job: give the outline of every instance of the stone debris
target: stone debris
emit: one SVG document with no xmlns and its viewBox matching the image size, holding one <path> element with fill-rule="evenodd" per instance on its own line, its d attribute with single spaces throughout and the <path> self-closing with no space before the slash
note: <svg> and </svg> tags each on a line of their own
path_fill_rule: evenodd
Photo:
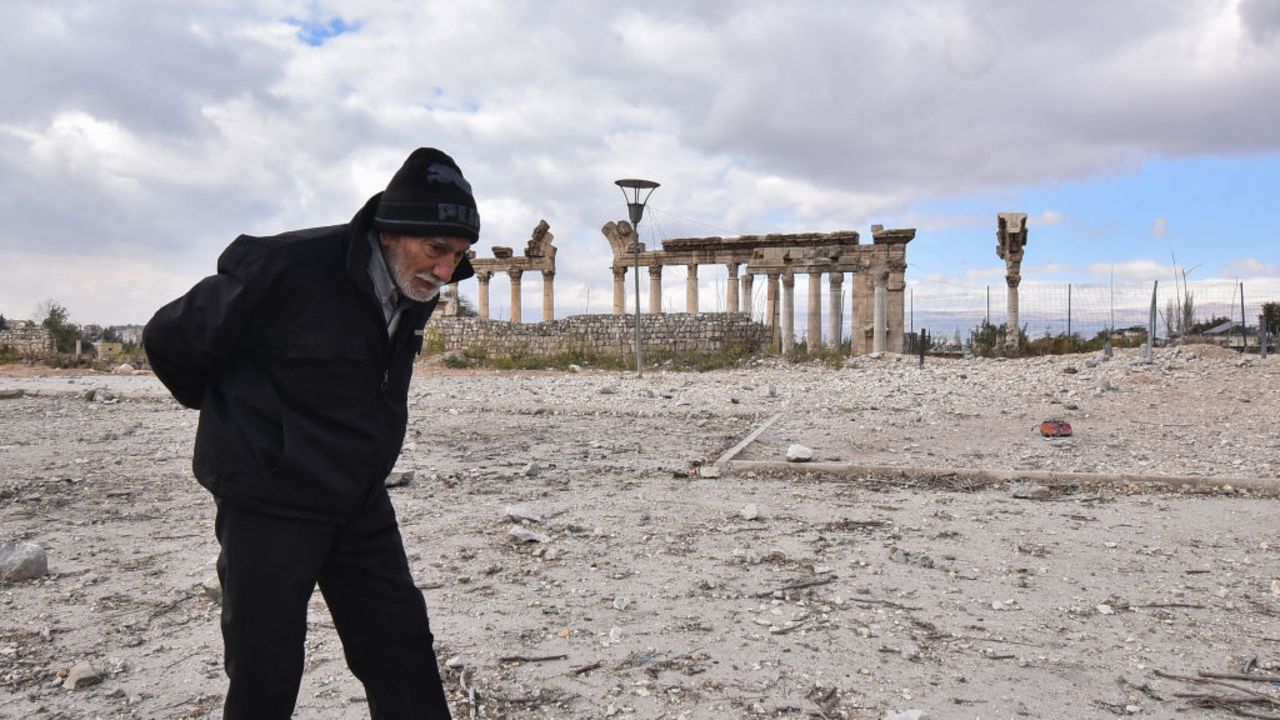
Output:
<svg viewBox="0 0 1280 720">
<path fill-rule="evenodd" d="M 7 581 L 18 581 L 44 577 L 48 572 L 47 556 L 45 551 L 40 545 L 29 542 L 6 542 L 0 544 L 0 580 Z"/>
<path fill-rule="evenodd" d="M 740 511 L 740 515 L 743 520 L 752 521 L 760 519 L 761 515 L 758 505 L 751 503 L 753 504 L 748 504 Z"/>
<path fill-rule="evenodd" d="M 785 457 L 788 462 L 807 462 L 811 460 L 814 454 L 812 449 L 804 445 L 793 443 L 787 448 Z"/>
<path fill-rule="evenodd" d="M 541 515 L 526 506 L 520 505 L 506 507 L 504 512 L 506 519 L 519 522 L 522 521 L 533 523 L 540 523 L 543 519 Z"/>
<path fill-rule="evenodd" d="M 1010 493 L 1011 497 L 1019 499 L 1042 500 L 1047 500 L 1052 498 L 1052 493 L 1050 489 L 1042 484 L 1014 484 L 1010 489 Z"/>
<path fill-rule="evenodd" d="M 513 539 L 520 542 L 533 543 L 548 543 L 552 541 L 551 536 L 520 526 L 509 528 L 507 535 Z"/>
<path fill-rule="evenodd" d="M 706 478 L 717 478 L 722 475 L 718 466 L 711 464 L 699 466 L 697 473 L 699 477 Z"/>
<path fill-rule="evenodd" d="M 217 604 L 221 604 L 223 597 L 221 584 L 218 576 L 215 574 L 208 577 L 201 583 L 200 588 L 204 595 Z"/>
<path fill-rule="evenodd" d="M 63 689 L 76 690 L 98 684 L 103 681 L 103 676 L 88 660 L 78 662 L 71 668 L 62 684 Z"/>
<path fill-rule="evenodd" d="M 883 720 L 931 720 L 924 710 L 916 709 L 909 709 L 909 710 L 894 712 L 893 711 L 886 713 Z"/>
<path fill-rule="evenodd" d="M 523 475 L 531 477 L 540 475 L 542 471 L 542 467 L 536 462 L 530 462 L 521 471 Z"/>
<path fill-rule="evenodd" d="M 934 568 L 938 565 L 933 558 L 923 553 L 911 552 L 897 546 L 891 546 L 888 556 L 891 561 L 903 564 L 926 568 Z"/>
<path fill-rule="evenodd" d="M 81 397 L 86 401 L 104 404 L 115 404 L 122 398 L 119 394 L 111 389 L 106 387 L 95 387 L 84 392 Z"/>
<path fill-rule="evenodd" d="M 15 399 L 22 398 L 25 394 L 25 390 L 21 388 L 9 388 L 5 389 L 0 389 L 0 399 Z"/>
<path fill-rule="evenodd" d="M 131 365 L 127 363 L 123 363 L 112 370 L 112 374 L 117 375 L 131 375 L 135 372 L 135 368 Z"/>
<path fill-rule="evenodd" d="M 415 478 L 415 471 L 410 470 L 404 471 L 392 471 L 386 478 L 384 482 L 386 488 L 406 486 L 412 483 Z"/>
<path fill-rule="evenodd" d="M 580 373 L 582 370 L 581 366 L 574 364 L 570 364 L 568 367 L 568 371 L 572 373 Z"/>
</svg>

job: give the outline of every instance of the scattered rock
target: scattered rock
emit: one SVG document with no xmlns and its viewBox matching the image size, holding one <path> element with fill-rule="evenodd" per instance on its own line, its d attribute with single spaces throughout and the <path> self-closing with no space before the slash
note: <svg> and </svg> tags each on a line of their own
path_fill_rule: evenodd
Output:
<svg viewBox="0 0 1280 720">
<path fill-rule="evenodd" d="M 219 577 L 215 574 L 205 579 L 201 584 L 201 589 L 203 593 L 215 603 L 221 604 L 223 599 L 222 589 Z"/>
<path fill-rule="evenodd" d="M 531 530 L 522 526 L 510 528 L 507 533 L 509 537 L 521 542 L 546 543 L 551 542 L 552 538 L 545 534 Z"/>
<path fill-rule="evenodd" d="M 899 712 L 889 712 L 884 716 L 884 720 L 930 720 L 924 710 L 914 709 L 910 709 Z"/>
<path fill-rule="evenodd" d="M 72 667 L 62 685 L 65 689 L 75 690 L 94 685 L 100 683 L 103 679 L 102 674 L 98 671 L 87 661 L 81 661 Z"/>
<path fill-rule="evenodd" d="M 1062 369 L 1065 374 L 1077 374 L 1079 371 L 1079 369 L 1073 366 L 1067 366 Z"/>
<path fill-rule="evenodd" d="M 619 392 L 617 386 L 607 385 L 609 386 L 603 386 L 597 390 L 598 394 L 607 395 L 613 395 Z"/>
<path fill-rule="evenodd" d="M 622 596 L 618 596 L 614 598 L 612 605 L 617 611 L 626 611 L 630 605 L 630 600 L 627 598 Z"/>
<path fill-rule="evenodd" d="M 1045 486 L 1036 484 L 1021 484 L 1011 487 L 1011 497 L 1019 499 L 1046 500 L 1051 498 L 1052 494 L 1049 488 Z"/>
<path fill-rule="evenodd" d="M 446 667 L 455 669 L 463 667 L 465 664 L 461 656 L 455 656 L 448 658 L 445 663 Z"/>
<path fill-rule="evenodd" d="M 788 448 L 786 452 L 786 460 L 789 462 L 807 462 L 811 460 L 813 456 L 813 450 L 803 445 L 793 443 Z"/>
<path fill-rule="evenodd" d="M 740 512 L 742 519 L 750 521 L 756 520 L 760 518 L 760 511 L 758 506 L 753 503 L 745 506 Z"/>
<path fill-rule="evenodd" d="M 579 365 L 575 364 L 570 364 L 568 367 L 568 371 L 571 373 L 580 373 L 582 369 Z"/>
<path fill-rule="evenodd" d="M 716 478 L 720 477 L 720 471 L 718 466 L 714 465 L 703 465 L 698 468 L 698 475 L 703 478 Z"/>
<path fill-rule="evenodd" d="M 117 375 L 130 375 L 135 372 L 135 368 L 131 365 L 127 363 L 123 363 L 112 370 L 112 374 Z"/>
<path fill-rule="evenodd" d="M 1114 615 L 1115 612 L 1113 606 L 1106 604 L 1100 604 L 1095 607 L 1097 612 L 1101 615 Z"/>
<path fill-rule="evenodd" d="M 25 389 L 17 388 L 15 389 L 0 389 L 0 399 L 15 399 L 23 397 L 25 393 Z"/>
<path fill-rule="evenodd" d="M 526 521 L 534 523 L 539 523 L 543 520 L 540 514 L 525 506 L 519 505 L 515 506 L 510 506 L 505 509 L 505 515 L 507 519 L 517 521 Z"/>
<path fill-rule="evenodd" d="M 0 580 L 9 581 L 18 581 L 42 577 L 48 573 L 47 556 L 45 550 L 37 544 L 28 542 L 17 542 L 15 543 L 0 543 Z"/>
<path fill-rule="evenodd" d="M 1102 378 L 1097 381 L 1096 389 L 1099 394 L 1114 390 L 1115 388 L 1107 378 Z"/>
<path fill-rule="evenodd" d="M 892 546 L 889 552 L 889 560 L 904 564 L 927 568 L 935 568 L 937 565 L 931 557 L 922 553 L 917 553 L 905 550 L 897 546 Z"/>
<path fill-rule="evenodd" d="M 767 397 L 772 398 L 777 398 L 777 387 L 773 384 L 768 384 L 767 389 Z"/>
<path fill-rule="evenodd" d="M 534 477 L 539 475 L 542 471 L 541 466 L 535 462 L 529 462 L 522 470 L 522 474 L 529 477 Z"/>
<path fill-rule="evenodd" d="M 416 471 L 410 470 L 408 471 L 393 471 L 385 479 L 385 486 L 389 488 L 409 485 L 414 479 Z"/>
<path fill-rule="evenodd" d="M 120 398 L 120 396 L 108 388 L 104 387 L 90 388 L 81 397 L 88 402 L 94 402 L 106 404 L 115 404 Z"/>
<path fill-rule="evenodd" d="M 1090 368 L 1095 368 L 1099 365 L 1098 360 L 1091 358 L 1087 358 L 1084 362 L 1085 367 Z"/>
</svg>

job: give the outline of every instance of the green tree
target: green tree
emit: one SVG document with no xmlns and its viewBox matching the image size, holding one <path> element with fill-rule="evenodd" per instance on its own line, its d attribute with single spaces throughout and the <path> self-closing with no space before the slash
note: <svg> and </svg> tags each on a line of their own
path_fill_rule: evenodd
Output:
<svg viewBox="0 0 1280 720">
<path fill-rule="evenodd" d="M 459 295 L 457 296 L 458 306 L 456 315 L 460 317 L 477 317 L 478 313 L 471 300 L 467 297 Z"/>
<path fill-rule="evenodd" d="M 1267 302 L 1262 305 L 1262 321 L 1268 332 L 1275 336 L 1280 336 L 1280 302 Z M 0 317 L 0 324 L 1 326 L 4 318 Z"/>
<path fill-rule="evenodd" d="M 75 342 L 79 335 L 79 327 L 70 322 L 69 310 L 52 298 L 39 305 L 38 314 L 44 315 L 41 325 L 49 330 L 54 339 L 56 350 L 61 353 L 69 353 L 73 351 Z"/>
<path fill-rule="evenodd" d="M 8 329 L 7 321 L 1 313 L 0 316 L 0 332 Z"/>
</svg>

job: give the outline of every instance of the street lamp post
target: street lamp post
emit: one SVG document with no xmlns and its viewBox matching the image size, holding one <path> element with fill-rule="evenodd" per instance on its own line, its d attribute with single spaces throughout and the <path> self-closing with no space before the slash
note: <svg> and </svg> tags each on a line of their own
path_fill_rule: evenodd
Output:
<svg viewBox="0 0 1280 720">
<path fill-rule="evenodd" d="M 627 202 L 629 217 L 635 237 L 633 244 L 635 300 L 635 315 L 634 336 L 637 377 L 642 378 L 642 352 L 640 336 L 640 286 L 639 257 L 640 245 L 638 229 L 647 201 L 653 190 L 659 187 L 659 183 L 640 179 L 622 179 L 615 182 L 622 190 Z"/>
</svg>

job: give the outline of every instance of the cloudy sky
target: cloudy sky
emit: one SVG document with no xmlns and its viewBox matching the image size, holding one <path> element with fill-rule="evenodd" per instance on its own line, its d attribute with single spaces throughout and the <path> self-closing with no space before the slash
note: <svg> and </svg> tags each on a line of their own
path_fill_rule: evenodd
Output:
<svg viewBox="0 0 1280 720">
<path fill-rule="evenodd" d="M 57 298 L 80 323 L 135 324 L 213 270 L 216 255 L 234 236 L 345 222 L 417 146 L 434 145 L 454 155 L 476 191 L 483 221 L 480 256 L 496 244 L 521 249 L 539 219 L 548 220 L 558 248 L 557 315 L 608 311 L 610 252 L 599 227 L 626 214 L 615 178 L 642 177 L 660 182 L 640 231 L 651 248 L 664 238 L 855 229 L 869 240 L 870 224 L 919 229 L 908 251 L 910 283 L 918 292 L 1000 283 L 1003 265 L 993 252 L 997 211 L 1027 211 L 1031 229 L 1023 272 L 1028 282 L 1173 282 L 1174 258 L 1193 280 L 1246 283 L 1250 295 L 1280 294 L 1280 226 L 1275 201 L 1280 175 L 1280 6 L 1276 0 L 895 1 L 699 2 L 288 0 L 6 0 L 0 39 L 0 315 L 29 318 L 44 299 Z M 703 269 L 703 309 L 714 309 L 726 272 Z M 524 319 L 540 320 L 539 280 L 525 278 Z M 683 272 L 667 271 L 670 309 L 683 310 Z M 499 277 L 491 287 L 495 317 L 507 312 L 507 285 Z"/>
</svg>

